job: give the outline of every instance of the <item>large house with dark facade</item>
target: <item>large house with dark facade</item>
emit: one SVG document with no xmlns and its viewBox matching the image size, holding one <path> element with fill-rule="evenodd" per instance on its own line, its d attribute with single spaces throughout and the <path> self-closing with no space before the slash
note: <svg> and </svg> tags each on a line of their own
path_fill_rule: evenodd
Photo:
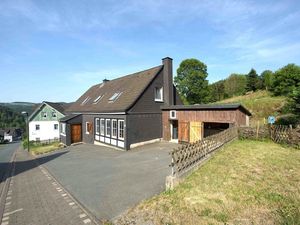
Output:
<svg viewBox="0 0 300 225">
<path fill-rule="evenodd" d="M 183 105 L 173 84 L 172 69 L 172 59 L 168 57 L 162 59 L 162 65 L 157 66 L 146 70 L 112 80 L 105 80 L 101 83 L 93 86 L 89 89 L 74 103 L 67 109 L 67 116 L 60 120 L 60 138 L 63 143 L 67 145 L 78 142 L 97 144 L 104 144 L 113 146 L 127 150 L 140 144 L 160 140 L 162 136 L 162 115 L 161 106 Z"/>
</svg>

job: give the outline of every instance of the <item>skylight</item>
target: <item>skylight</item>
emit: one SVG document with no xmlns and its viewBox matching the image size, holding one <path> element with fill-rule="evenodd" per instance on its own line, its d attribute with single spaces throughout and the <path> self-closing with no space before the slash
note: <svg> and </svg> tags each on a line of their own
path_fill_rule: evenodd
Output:
<svg viewBox="0 0 300 225">
<path fill-rule="evenodd" d="M 122 93 L 123 92 L 118 92 L 114 93 L 109 99 L 109 102 L 113 102 L 119 98 Z"/>
<path fill-rule="evenodd" d="M 90 99 L 89 95 L 88 97 L 85 98 L 81 104 L 81 105 L 85 105 Z"/>
<path fill-rule="evenodd" d="M 95 100 L 94 98 L 93 104 L 97 104 L 102 98 L 104 95 L 99 95 Z"/>
</svg>

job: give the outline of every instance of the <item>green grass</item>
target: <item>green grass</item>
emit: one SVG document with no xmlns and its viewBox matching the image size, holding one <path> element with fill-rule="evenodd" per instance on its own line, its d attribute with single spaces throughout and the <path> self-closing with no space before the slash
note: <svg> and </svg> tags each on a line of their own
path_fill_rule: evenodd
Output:
<svg viewBox="0 0 300 225">
<path fill-rule="evenodd" d="M 59 142 L 53 142 L 55 143 L 47 144 L 39 144 L 31 145 L 30 148 L 30 152 L 35 155 L 48 153 L 52 151 L 56 150 L 60 148 Z"/>
<path fill-rule="evenodd" d="M 253 115 L 252 116 L 252 121 L 254 122 L 258 121 L 258 120 L 262 122 L 263 118 L 267 118 L 270 115 L 274 115 L 276 116 L 281 115 L 281 110 L 284 105 L 286 102 L 286 98 L 282 96 L 276 96 L 278 97 L 271 96 L 270 92 L 266 91 L 259 91 L 246 95 L 233 97 L 219 102 L 217 103 L 239 103 L 243 104 L 246 108 L 250 110 Z"/>
<path fill-rule="evenodd" d="M 121 218 L 122 222 L 135 220 L 144 221 L 151 221 L 155 224 L 222 224 L 226 223 L 233 224 L 300 224 L 300 151 L 292 148 L 283 147 L 277 144 L 270 142 L 264 142 L 244 140 L 239 140 L 230 144 L 216 154 L 206 163 L 196 171 L 186 178 L 187 179 L 172 191 L 167 191 L 161 194 L 143 202 L 128 212 L 128 214 Z"/>
</svg>

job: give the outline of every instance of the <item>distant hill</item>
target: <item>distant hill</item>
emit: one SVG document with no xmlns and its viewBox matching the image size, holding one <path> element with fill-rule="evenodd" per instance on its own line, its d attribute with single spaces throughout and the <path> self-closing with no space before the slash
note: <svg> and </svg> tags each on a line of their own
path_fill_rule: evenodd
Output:
<svg viewBox="0 0 300 225">
<path fill-rule="evenodd" d="M 20 113 L 23 111 L 25 111 L 31 114 L 39 104 L 39 103 L 22 102 L 14 102 L 10 103 L 0 103 L 0 106 L 3 106 L 8 108 L 12 110 L 13 112 Z"/>
<path fill-rule="evenodd" d="M 8 128 L 13 127 L 25 129 L 25 119 L 23 115 L 21 113 L 17 112 L 16 112 L 10 108 L 2 105 L 0 105 L 0 129 Z"/>
<path fill-rule="evenodd" d="M 282 115 L 282 109 L 286 102 L 286 98 L 282 96 L 278 96 L 276 97 L 272 96 L 270 92 L 266 91 L 257 91 L 250 94 L 239 96 L 234 97 L 217 102 L 220 103 L 239 103 L 243 104 L 246 108 L 250 110 L 253 115 L 251 121 L 252 119 L 252 123 L 256 121 L 260 121 L 262 122 L 264 118 L 266 118 L 271 115 L 273 115 L 277 116 Z"/>
</svg>

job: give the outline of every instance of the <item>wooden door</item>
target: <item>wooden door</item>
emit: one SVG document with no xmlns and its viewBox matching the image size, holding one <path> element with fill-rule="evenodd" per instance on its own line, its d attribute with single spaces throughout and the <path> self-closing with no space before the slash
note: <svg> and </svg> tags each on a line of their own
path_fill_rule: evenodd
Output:
<svg viewBox="0 0 300 225">
<path fill-rule="evenodd" d="M 189 140 L 189 122 L 184 122 L 180 121 L 179 124 L 178 139 L 179 142 L 187 142 L 188 144 Z"/>
<path fill-rule="evenodd" d="M 198 121 L 191 121 L 190 124 L 190 143 L 193 143 L 202 139 L 203 137 L 203 123 Z"/>
<path fill-rule="evenodd" d="M 71 125 L 71 143 L 81 142 L 82 139 L 81 134 L 82 133 L 81 130 L 81 124 L 77 124 L 75 125 Z"/>
</svg>

